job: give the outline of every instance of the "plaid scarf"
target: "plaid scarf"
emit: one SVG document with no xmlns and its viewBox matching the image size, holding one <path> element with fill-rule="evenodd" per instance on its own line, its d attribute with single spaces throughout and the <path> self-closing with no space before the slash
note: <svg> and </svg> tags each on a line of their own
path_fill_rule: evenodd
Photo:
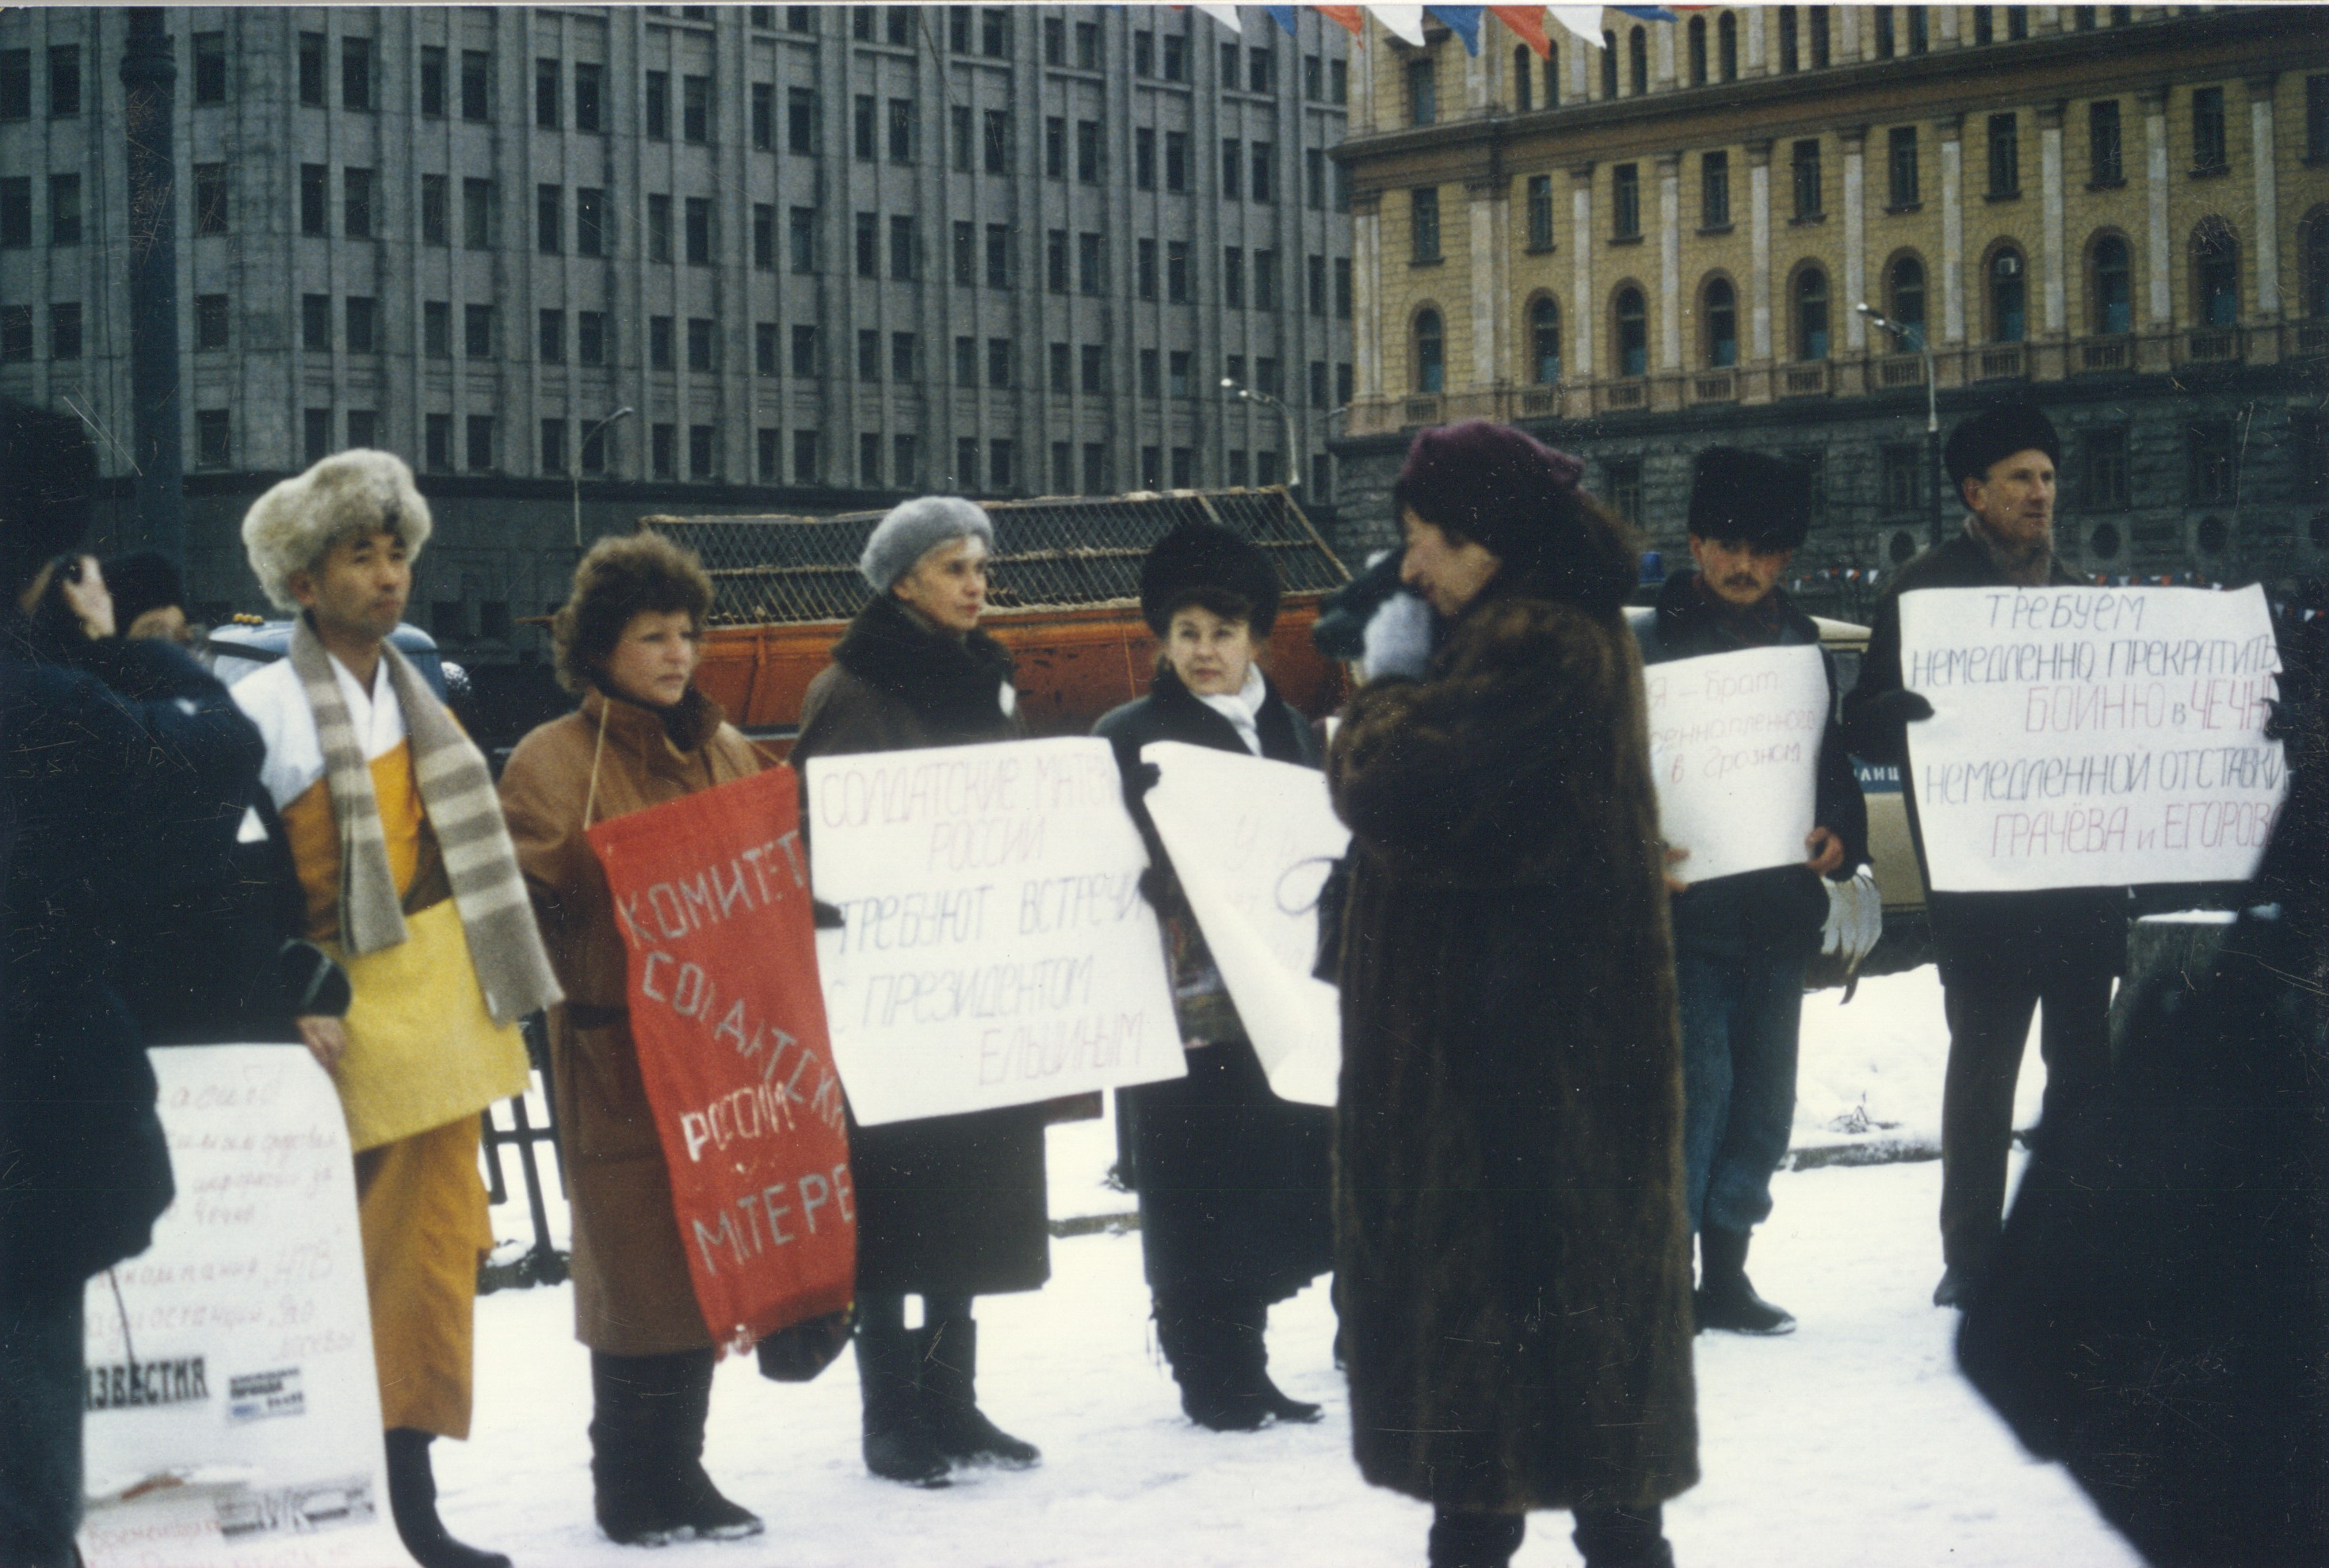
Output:
<svg viewBox="0 0 2329 1568">
<path fill-rule="evenodd" d="M 438 840 L 476 976 L 493 1019 L 504 1026 L 562 999 L 542 945 L 486 759 L 401 653 L 384 642 L 380 651 L 406 724 L 415 775 L 426 812 Z M 295 625 L 288 657 L 309 703 L 317 730 L 341 850 L 340 932 L 344 951 L 360 957 L 407 941 L 407 929 L 390 864 L 365 749 L 357 737 L 329 654 L 303 615 Z"/>
</svg>

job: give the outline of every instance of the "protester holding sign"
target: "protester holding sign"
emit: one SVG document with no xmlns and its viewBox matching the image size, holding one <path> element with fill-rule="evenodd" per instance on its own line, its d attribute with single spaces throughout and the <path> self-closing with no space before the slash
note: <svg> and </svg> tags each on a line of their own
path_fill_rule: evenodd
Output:
<svg viewBox="0 0 2329 1568">
<path fill-rule="evenodd" d="M 2003 1213 L 2014 1091 L 2033 1010 L 2041 1008 L 2047 1118 L 2104 1083 L 2109 1069 L 2107 1017 L 2113 976 L 2123 967 L 2127 898 L 2124 887 L 1985 893 L 1932 891 L 1927 898 L 1951 1038 L 1944 1092 L 1942 1234 L 1945 1270 L 1935 1304 L 1963 1307 L 1996 1248 Z M 2035 406 L 2006 405 L 1975 415 L 1955 428 L 1945 450 L 1948 470 L 1968 514 L 1958 535 L 1916 556 L 1898 571 L 1879 604 L 1857 683 L 1843 706 L 1853 752 L 1869 761 L 1900 765 L 1912 833 L 1925 864 L 1918 784 L 1908 756 L 1907 726 L 1932 717 L 1932 705 L 1902 682 L 1901 599 L 1919 589 L 2068 586 L 2081 581 L 2052 554 L 2052 523 L 2060 442 L 2051 420 Z"/>
<path fill-rule="evenodd" d="M 853 1121 L 848 1133 L 859 1207 L 856 1347 L 863 1392 L 863 1453 L 873 1474 L 917 1485 L 943 1485 L 951 1462 L 991 1462 L 1022 1469 L 1041 1460 L 1036 1447 L 999 1430 L 976 1406 L 975 1295 L 1039 1289 L 1049 1277 L 1043 1108 L 1032 1105 L 862 1127 Z M 805 772 L 811 757 L 1013 740 L 1024 736 L 1008 653 L 976 627 L 985 606 L 994 525 L 974 502 L 935 495 L 901 502 L 873 529 L 858 564 L 875 595 L 834 650 L 834 663 L 809 685 L 791 764 Z M 922 1296 L 922 1327 L 905 1329 L 904 1297 Z"/>
<path fill-rule="evenodd" d="M 1865 805 L 1829 699 L 1818 743 L 1812 828 L 1804 865 L 1770 868 L 1687 885 L 1691 868 L 1685 859 L 1669 875 L 1683 1050 L 1685 1171 L 1690 1217 L 1700 1239 L 1701 1280 L 1694 1301 L 1697 1327 L 1768 1335 L 1792 1331 L 1795 1319 L 1757 1294 L 1743 1270 L 1751 1230 L 1771 1212 L 1770 1178 L 1787 1152 L 1792 1123 L 1801 1002 L 1806 962 L 1817 949 L 1830 904 L 1822 878 L 1849 880 L 1868 856 Z M 1739 448 L 1710 447 L 1695 461 L 1687 539 L 1696 568 L 1670 576 L 1659 592 L 1654 625 L 1640 640 L 1645 665 L 1776 646 L 1819 647 L 1818 628 L 1777 584 L 1809 529 L 1810 477 L 1799 465 Z"/>
<path fill-rule="evenodd" d="M 514 751 L 500 780 L 501 798 L 537 917 L 566 1000 L 550 1013 L 550 1042 L 571 1211 L 577 1336 L 591 1351 L 594 1507 L 601 1529 L 618 1545 L 656 1545 L 689 1535 L 727 1539 L 759 1533 L 762 1521 L 720 1494 L 701 1465 L 715 1355 L 689 1272 L 664 1151 L 641 1076 L 627 1003 L 627 956 L 604 871 L 585 834 L 589 826 L 759 772 L 759 755 L 692 681 L 713 589 L 698 559 L 656 533 L 602 538 L 577 566 L 571 595 L 552 624 L 559 681 L 582 697 L 579 710 L 533 730 Z"/>
<path fill-rule="evenodd" d="M 1508 1562 L 1532 1508 L 1570 1508 L 1589 1568 L 1670 1565 L 1660 1505 L 1697 1480 L 1680 1043 L 1640 666 L 1620 610 L 1635 581 L 1636 544 L 1624 524 L 1578 487 L 1581 465 L 1512 428 L 1475 422 L 1420 433 L 1392 490 L 1406 539 L 1403 575 L 1450 625 L 1437 653 L 1379 672 L 1353 699 L 1328 763 L 1337 809 L 1353 832 L 1341 969 L 1344 1060 L 1336 1129 L 1336 1275 L 1357 1460 L 1366 1479 L 1435 1504 L 1430 1561 L 1469 1568 Z"/>
<path fill-rule="evenodd" d="M 1142 613 L 1163 646 L 1148 695 L 1104 715 L 1093 732 L 1114 744 L 1154 869 L 1146 882 L 1164 925 L 1177 1020 L 1189 1056 L 1186 1077 L 1121 1091 L 1117 1113 L 1141 1212 L 1141 1242 L 1158 1336 L 1192 1421 L 1215 1431 L 1255 1430 L 1270 1421 L 1315 1422 L 1322 1408 L 1287 1396 L 1268 1377 L 1264 1338 L 1269 1305 L 1289 1298 L 1333 1265 L 1328 1188 L 1333 1113 L 1276 1096 L 1143 804 L 1142 746 L 1174 740 L 1316 768 L 1319 749 L 1308 722 L 1279 696 L 1256 660 L 1275 620 L 1282 587 L 1270 559 L 1249 541 L 1219 526 L 1191 522 L 1168 534 L 1150 550 L 1141 577 Z"/>
<path fill-rule="evenodd" d="M 425 1568 L 485 1568 L 508 1560 L 455 1541 L 438 1518 L 429 1446 L 436 1436 L 467 1437 L 472 1408 L 474 1299 L 478 1263 L 494 1244 L 477 1158 L 482 1108 L 525 1090 L 530 1075 L 518 1020 L 560 999 L 484 757 L 388 637 L 400 622 L 431 517 L 406 465 L 388 453 L 357 449 L 327 458 L 260 496 L 241 528 L 250 563 L 271 602 L 299 613 L 287 657 L 240 681 L 232 693 L 267 742 L 261 778 L 282 819 L 306 901 L 307 933 L 348 970 L 353 996 L 335 1076 L 356 1160 L 358 1197 L 394 1519 L 406 1547 Z"/>
</svg>

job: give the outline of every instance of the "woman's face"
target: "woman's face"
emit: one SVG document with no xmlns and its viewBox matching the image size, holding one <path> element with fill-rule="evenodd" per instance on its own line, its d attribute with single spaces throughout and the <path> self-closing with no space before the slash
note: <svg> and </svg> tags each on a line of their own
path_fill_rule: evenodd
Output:
<svg viewBox="0 0 2329 1568">
<path fill-rule="evenodd" d="M 970 534 L 932 547 L 891 589 L 898 597 L 939 628 L 960 635 L 975 628 L 983 612 L 987 591 L 986 559 L 989 551 L 983 538 Z"/>
<path fill-rule="evenodd" d="M 1200 606 L 1188 606 L 1175 612 L 1168 624 L 1164 653 L 1174 672 L 1189 690 L 1202 696 L 1235 694 L 1243 688 L 1257 653 L 1249 623 L 1244 619 L 1226 619 Z"/>
<path fill-rule="evenodd" d="M 1403 512 L 1401 520 L 1405 546 L 1400 577 L 1444 617 L 1454 617 L 1473 601 L 1502 568 L 1501 559 L 1476 541 L 1454 542 L 1442 530 L 1410 508 Z"/>
<path fill-rule="evenodd" d="M 684 697 L 700 654 L 700 633 L 688 612 L 643 610 L 632 615 L 602 668 L 609 691 L 641 706 L 667 709 Z"/>
</svg>

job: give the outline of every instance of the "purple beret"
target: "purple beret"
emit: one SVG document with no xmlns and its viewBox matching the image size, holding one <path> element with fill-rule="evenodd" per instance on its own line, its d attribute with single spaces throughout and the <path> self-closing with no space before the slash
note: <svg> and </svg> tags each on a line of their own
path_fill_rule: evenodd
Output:
<svg viewBox="0 0 2329 1568">
<path fill-rule="evenodd" d="M 1504 559 L 1532 558 L 1540 552 L 1559 515 L 1571 510 L 1583 464 L 1576 457 L 1552 449 L 1520 429 L 1480 419 L 1421 430 L 1414 439 L 1392 489 L 1394 510 L 1402 516 L 1410 509 L 1436 527 L 1474 540 Z"/>
</svg>

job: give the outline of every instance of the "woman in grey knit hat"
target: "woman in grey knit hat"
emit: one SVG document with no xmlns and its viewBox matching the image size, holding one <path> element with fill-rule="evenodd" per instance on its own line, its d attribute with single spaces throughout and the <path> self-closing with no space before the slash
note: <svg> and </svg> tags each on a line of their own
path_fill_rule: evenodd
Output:
<svg viewBox="0 0 2329 1568">
<path fill-rule="evenodd" d="M 849 1131 L 859 1215 L 856 1347 L 863 1394 L 864 1460 L 874 1475 L 921 1486 L 943 1486 L 954 1464 L 1034 1465 L 1039 1451 L 997 1428 L 976 1406 L 975 1295 L 1039 1289 L 1049 1276 L 1043 1107 L 1027 1106 L 864 1127 L 852 1120 Z M 982 508 L 962 498 L 929 496 L 901 502 L 872 530 L 859 566 L 875 594 L 834 650 L 834 662 L 809 685 L 791 764 L 804 774 L 810 757 L 1010 740 L 1024 737 L 1008 653 L 976 626 L 985 606 L 995 529 Z M 905 1329 L 906 1295 L 922 1297 L 922 1327 Z"/>
</svg>

